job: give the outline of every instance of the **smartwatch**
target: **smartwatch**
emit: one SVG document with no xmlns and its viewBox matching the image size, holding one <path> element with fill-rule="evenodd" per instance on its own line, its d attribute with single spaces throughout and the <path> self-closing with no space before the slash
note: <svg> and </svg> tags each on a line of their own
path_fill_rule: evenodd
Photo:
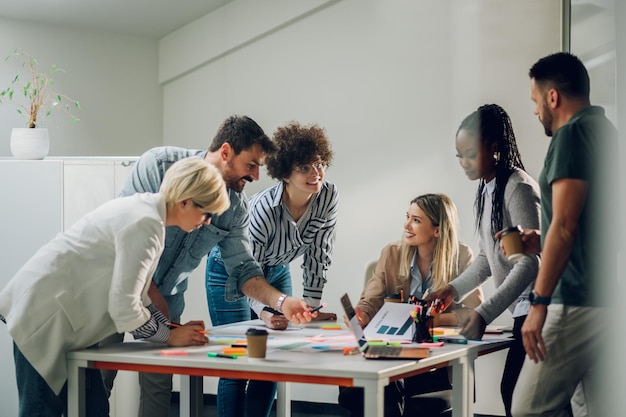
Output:
<svg viewBox="0 0 626 417">
<path fill-rule="evenodd" d="M 549 305 L 551 302 L 551 297 L 544 297 L 540 296 L 536 293 L 534 289 L 530 292 L 528 299 L 529 298 L 531 305 Z"/>
</svg>

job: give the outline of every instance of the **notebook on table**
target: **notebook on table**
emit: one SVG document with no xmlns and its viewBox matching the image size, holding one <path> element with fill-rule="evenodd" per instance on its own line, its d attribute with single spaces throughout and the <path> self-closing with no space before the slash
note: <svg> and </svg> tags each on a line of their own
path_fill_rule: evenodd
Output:
<svg viewBox="0 0 626 417">
<path fill-rule="evenodd" d="M 357 342 L 362 355 L 367 359 L 385 359 L 418 360 L 429 356 L 429 348 L 410 347 L 369 345 L 365 337 L 363 329 L 359 322 L 352 304 L 346 292 L 340 299 L 344 311 L 350 323 L 351 330 Z"/>
</svg>

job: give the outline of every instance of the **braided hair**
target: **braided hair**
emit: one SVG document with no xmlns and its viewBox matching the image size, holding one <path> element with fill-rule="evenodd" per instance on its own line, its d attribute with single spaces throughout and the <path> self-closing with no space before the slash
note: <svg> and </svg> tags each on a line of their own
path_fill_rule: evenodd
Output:
<svg viewBox="0 0 626 417">
<path fill-rule="evenodd" d="M 525 170 L 518 150 L 512 125 L 510 118 L 503 108 L 495 104 L 487 104 L 480 107 L 463 120 L 457 132 L 464 129 L 469 133 L 477 136 L 483 145 L 491 146 L 495 144 L 496 153 L 494 157 L 496 161 L 495 168 L 495 190 L 493 194 L 491 218 L 491 224 L 492 236 L 503 228 L 504 191 L 510 175 L 517 169 Z M 476 220 L 476 228 L 480 229 L 484 203 L 484 194 L 485 180 L 481 177 L 475 200 Z"/>
</svg>

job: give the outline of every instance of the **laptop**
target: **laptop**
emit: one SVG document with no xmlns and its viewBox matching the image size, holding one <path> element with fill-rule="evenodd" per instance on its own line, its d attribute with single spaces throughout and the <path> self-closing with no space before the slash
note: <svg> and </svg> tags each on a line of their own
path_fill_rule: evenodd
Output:
<svg viewBox="0 0 626 417">
<path fill-rule="evenodd" d="M 359 350 L 366 359 L 390 359 L 413 360 L 418 360 L 429 356 L 429 348 L 410 347 L 369 345 L 365 337 L 363 329 L 359 322 L 352 304 L 347 293 L 340 298 L 344 311 L 349 321 L 351 330 L 358 344 Z"/>
</svg>

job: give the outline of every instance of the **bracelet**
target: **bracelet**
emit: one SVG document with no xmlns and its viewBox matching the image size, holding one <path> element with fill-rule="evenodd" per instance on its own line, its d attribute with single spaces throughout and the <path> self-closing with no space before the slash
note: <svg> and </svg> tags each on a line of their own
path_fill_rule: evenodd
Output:
<svg viewBox="0 0 626 417">
<path fill-rule="evenodd" d="M 287 295 L 283 293 L 278 299 L 276 305 L 275 310 L 282 312 L 281 308 L 284 301 L 287 297 Z"/>
</svg>

